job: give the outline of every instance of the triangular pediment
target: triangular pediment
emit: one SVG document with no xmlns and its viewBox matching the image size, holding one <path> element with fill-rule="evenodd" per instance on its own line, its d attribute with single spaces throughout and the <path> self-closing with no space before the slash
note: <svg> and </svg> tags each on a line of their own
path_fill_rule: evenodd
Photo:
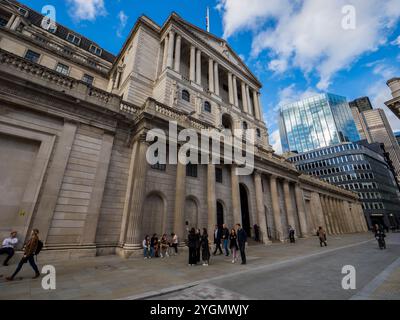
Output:
<svg viewBox="0 0 400 320">
<path fill-rule="evenodd" d="M 261 86 L 257 78 L 255 77 L 242 60 L 229 46 L 226 41 L 211 34 L 206 31 L 199 28 L 184 20 L 178 16 L 174 16 L 177 20 L 184 28 L 188 30 L 219 53 L 226 59 L 242 71 L 248 77 L 252 79 Z"/>
</svg>

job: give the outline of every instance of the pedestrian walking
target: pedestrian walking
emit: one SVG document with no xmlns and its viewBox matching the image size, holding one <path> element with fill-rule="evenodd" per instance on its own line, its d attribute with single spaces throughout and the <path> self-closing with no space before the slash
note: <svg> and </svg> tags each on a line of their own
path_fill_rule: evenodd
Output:
<svg viewBox="0 0 400 320">
<path fill-rule="evenodd" d="M 320 226 L 318 230 L 317 235 L 319 238 L 321 248 L 323 245 L 324 244 L 326 248 L 327 244 L 327 238 L 326 233 L 322 226 Z"/>
<path fill-rule="evenodd" d="M 194 228 L 192 228 L 189 232 L 188 239 L 189 257 L 189 261 L 188 265 L 191 266 L 196 265 L 197 261 L 196 251 L 197 239 L 196 233 Z"/>
<path fill-rule="evenodd" d="M 151 258 L 150 245 L 150 239 L 148 235 L 146 235 L 142 243 L 143 248 L 143 252 L 144 258 L 145 259 Z"/>
<path fill-rule="evenodd" d="M 208 266 L 209 264 L 210 256 L 210 252 L 208 236 L 207 229 L 205 228 L 203 228 L 203 233 L 201 236 L 201 246 L 202 254 L 203 266 Z"/>
<path fill-rule="evenodd" d="M 242 265 L 246 264 L 246 257 L 245 250 L 247 239 L 247 235 L 245 231 L 241 226 L 240 224 L 237 224 L 237 239 L 242 261 L 241 263 Z"/>
<path fill-rule="evenodd" d="M 216 254 L 217 250 L 219 250 L 220 254 L 223 254 L 221 246 L 221 229 L 217 226 L 219 225 L 215 225 L 214 236 L 214 241 L 215 249 L 213 253 L 214 257 Z"/>
<path fill-rule="evenodd" d="M 177 255 L 178 253 L 178 237 L 175 233 L 171 233 L 172 240 L 172 244 L 171 245 L 174 250 L 174 255 Z"/>
<path fill-rule="evenodd" d="M 35 273 L 34 279 L 39 278 L 40 274 L 39 270 L 35 262 L 34 258 L 36 254 L 38 254 L 41 249 L 42 245 L 42 242 L 40 242 L 39 237 L 39 230 L 37 229 L 33 229 L 32 231 L 30 240 L 25 245 L 23 258 L 20 261 L 15 271 L 12 275 L 12 276 L 6 278 L 6 280 L 11 281 L 13 281 L 15 277 L 19 272 L 22 268 L 25 263 L 29 262 L 30 266 L 31 266 Z"/>
<path fill-rule="evenodd" d="M 234 228 L 232 228 L 229 236 L 230 246 L 230 248 L 232 252 L 232 263 L 235 263 L 237 258 L 237 253 L 239 249 L 238 246 L 237 240 L 237 236 L 236 232 Z"/>
<path fill-rule="evenodd" d="M 290 243 L 295 243 L 295 231 L 293 227 L 291 226 L 289 226 L 289 235 Z"/>
<path fill-rule="evenodd" d="M 10 233 L 10 237 L 4 239 L 2 243 L 2 246 L 0 250 L 0 255 L 4 255 L 3 254 L 7 255 L 7 256 L 3 263 L 4 266 L 8 266 L 8 263 L 10 259 L 14 256 L 15 250 L 15 246 L 18 244 L 17 231 L 13 231 Z"/>
<path fill-rule="evenodd" d="M 223 245 L 225 251 L 225 255 L 228 256 L 230 254 L 228 246 L 229 246 L 229 230 L 226 225 L 227 224 L 223 224 L 223 228 L 221 232 L 222 239 Z"/>
</svg>

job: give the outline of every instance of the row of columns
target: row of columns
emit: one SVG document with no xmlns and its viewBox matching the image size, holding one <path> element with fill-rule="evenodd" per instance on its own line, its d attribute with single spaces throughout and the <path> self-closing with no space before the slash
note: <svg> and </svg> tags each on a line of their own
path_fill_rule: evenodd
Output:
<svg viewBox="0 0 400 320">
<path fill-rule="evenodd" d="M 179 73 L 180 73 L 182 39 L 181 35 L 176 34 L 172 29 L 165 38 L 164 42 L 163 63 L 163 70 L 169 68 Z M 253 116 L 258 120 L 262 119 L 260 96 L 259 92 L 248 85 L 243 81 L 241 80 L 241 94 L 243 107 L 243 111 Z M 190 69 L 189 73 L 190 81 L 199 85 L 200 87 L 202 84 L 202 62 L 201 64 L 202 51 L 191 44 L 190 51 Z M 220 93 L 219 64 L 210 57 L 208 60 L 208 77 L 209 91 L 219 97 Z M 238 83 L 239 79 L 232 73 L 228 71 L 228 90 L 229 104 L 239 107 Z M 250 98 L 252 94 L 252 99 Z"/>
<path fill-rule="evenodd" d="M 146 162 L 147 143 L 137 140 L 133 146 L 130 166 L 126 200 L 122 222 L 120 242 L 125 250 L 130 251 L 140 248 L 140 225 L 145 195 L 146 176 L 147 160 Z M 312 193 L 318 197 L 312 200 L 311 214 L 316 215 L 318 224 L 325 227 L 329 234 L 338 234 L 354 232 L 362 232 L 368 230 L 360 205 L 354 205 L 351 209 L 349 203 L 332 197 Z M 292 200 L 290 182 L 284 178 L 283 183 L 284 198 L 288 224 L 295 228 L 296 213 L 298 217 L 301 236 L 306 237 L 309 233 L 305 207 L 303 190 L 298 182 L 294 184 L 296 209 Z M 186 166 L 178 162 L 176 178 L 176 187 L 174 217 L 174 231 L 180 235 L 185 234 L 184 217 L 186 181 Z M 264 194 L 262 186 L 263 173 L 256 170 L 253 175 L 256 200 L 256 219 L 261 231 L 261 236 L 264 243 L 269 243 L 267 230 L 268 226 L 264 206 Z M 286 233 L 283 229 L 278 187 L 278 182 L 281 178 L 274 175 L 269 175 L 270 190 L 272 201 L 272 207 L 276 239 L 285 241 Z M 208 229 L 213 230 L 217 218 L 216 207 L 216 195 L 215 164 L 209 164 L 207 170 L 207 197 L 208 219 Z M 231 165 L 231 189 L 233 218 L 235 223 L 242 222 L 240 199 L 239 177 L 236 173 L 236 167 Z"/>
</svg>

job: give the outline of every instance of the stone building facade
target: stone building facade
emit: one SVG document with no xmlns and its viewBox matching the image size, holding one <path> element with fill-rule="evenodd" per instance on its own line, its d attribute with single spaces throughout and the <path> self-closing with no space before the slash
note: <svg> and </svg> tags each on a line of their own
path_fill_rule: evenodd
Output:
<svg viewBox="0 0 400 320">
<path fill-rule="evenodd" d="M 58 24 L 44 30 L 41 15 L 15 1 L 1 2 L 0 15 L 0 236 L 4 236 L 12 229 L 16 229 L 24 241 L 32 228 L 38 228 L 45 243 L 45 254 L 57 257 L 76 257 L 109 254 L 131 255 L 140 249 L 143 235 L 175 231 L 183 239 L 187 226 L 212 228 L 217 222 L 232 225 L 239 222 L 249 231 L 254 224 L 259 224 L 264 244 L 274 240 L 285 241 L 289 224 L 296 228 L 298 236 L 308 237 L 322 224 L 333 234 L 367 231 L 358 195 L 298 172 L 293 165 L 274 153 L 269 143 L 267 128 L 262 120 L 259 93 L 261 85 L 226 42 L 190 24 L 173 13 L 161 27 L 145 16 L 139 18 L 118 56 L 114 56 L 81 35 Z M 153 128 L 168 129 L 170 121 L 176 121 L 179 129 L 190 128 L 197 130 L 249 128 L 256 130 L 255 169 L 251 175 L 236 176 L 235 165 L 200 165 L 188 168 L 181 164 L 150 166 L 146 160 L 147 149 L 146 133 Z"/>
</svg>

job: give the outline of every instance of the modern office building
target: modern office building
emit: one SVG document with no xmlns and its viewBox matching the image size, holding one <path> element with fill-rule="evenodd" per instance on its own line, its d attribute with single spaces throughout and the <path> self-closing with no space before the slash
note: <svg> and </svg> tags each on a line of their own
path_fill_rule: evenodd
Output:
<svg viewBox="0 0 400 320">
<path fill-rule="evenodd" d="M 358 98 L 350 102 L 349 103 L 350 108 L 356 108 L 361 112 L 374 109 L 373 108 L 373 107 L 369 98 L 370 97 L 360 97 L 362 98 Z"/>
<path fill-rule="evenodd" d="M 399 145 L 400 147 L 400 132 L 395 132 L 394 134 Z"/>
<path fill-rule="evenodd" d="M 357 192 L 361 200 L 365 216 L 370 227 L 376 223 L 391 227 L 399 228 L 400 224 L 400 195 L 398 186 L 389 165 L 385 159 L 385 151 L 383 145 L 378 143 L 368 144 L 365 140 L 357 143 L 344 143 L 329 147 L 321 148 L 308 152 L 291 156 L 288 159 L 296 165 L 297 169 L 303 172 L 317 177 L 325 181 L 341 187 L 347 190 Z"/>
<path fill-rule="evenodd" d="M 327 93 L 321 94 L 289 104 L 281 107 L 279 120 L 281 141 L 283 150 L 285 152 L 295 151 L 300 153 L 310 151 L 316 149 L 338 144 L 342 142 L 359 141 L 359 136 L 349 106 L 345 97 Z"/>
<path fill-rule="evenodd" d="M 400 118 L 400 78 L 393 78 L 388 81 L 387 84 L 389 87 L 391 91 L 393 99 L 389 100 L 390 101 L 385 102 L 386 106 L 399 118 Z"/>
<path fill-rule="evenodd" d="M 383 109 L 366 109 L 364 105 L 361 109 L 354 105 L 351 109 L 354 120 L 361 139 L 366 140 L 370 143 L 383 143 L 385 147 L 386 152 L 388 152 L 391 161 L 395 170 L 397 180 L 400 181 L 400 147 L 395 136 Z"/>
</svg>

